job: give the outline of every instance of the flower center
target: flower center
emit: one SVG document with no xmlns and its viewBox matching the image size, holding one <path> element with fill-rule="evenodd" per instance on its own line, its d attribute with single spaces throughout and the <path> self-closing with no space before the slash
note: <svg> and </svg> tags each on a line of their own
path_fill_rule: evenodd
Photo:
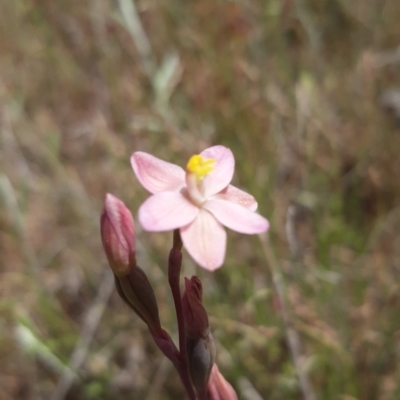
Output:
<svg viewBox="0 0 400 400">
<path fill-rule="evenodd" d="M 189 160 L 187 165 L 186 168 L 187 172 L 195 175 L 197 180 L 203 180 L 206 175 L 207 175 L 214 170 L 215 163 L 215 159 L 206 159 L 204 158 L 200 155 L 193 155 Z"/>
<path fill-rule="evenodd" d="M 215 165 L 216 161 L 213 159 L 206 159 L 199 155 L 193 155 L 189 160 L 186 167 L 186 178 L 187 190 L 189 197 L 193 203 L 200 207 L 206 199 L 204 195 L 204 178 L 210 173 L 214 170 Z"/>
</svg>

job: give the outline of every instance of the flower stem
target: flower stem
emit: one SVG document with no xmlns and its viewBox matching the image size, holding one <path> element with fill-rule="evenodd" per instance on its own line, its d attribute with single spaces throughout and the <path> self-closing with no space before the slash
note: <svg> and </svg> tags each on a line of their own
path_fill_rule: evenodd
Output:
<svg viewBox="0 0 400 400">
<path fill-rule="evenodd" d="M 179 230 L 175 229 L 173 233 L 173 248 L 175 248 L 181 252 L 183 245 L 183 243 L 180 234 Z"/>
<path fill-rule="evenodd" d="M 182 382 L 191 400 L 196 400 L 196 396 L 192 385 L 188 370 L 186 350 L 186 342 L 184 320 L 180 287 L 180 276 L 182 259 L 182 255 L 181 251 L 182 247 L 182 242 L 180 236 L 179 231 L 175 230 L 173 240 L 173 246 L 170 252 L 169 257 L 168 273 L 169 283 L 173 297 L 176 313 L 178 326 L 179 340 L 179 347 L 181 363 L 181 367 L 180 374 Z"/>
</svg>

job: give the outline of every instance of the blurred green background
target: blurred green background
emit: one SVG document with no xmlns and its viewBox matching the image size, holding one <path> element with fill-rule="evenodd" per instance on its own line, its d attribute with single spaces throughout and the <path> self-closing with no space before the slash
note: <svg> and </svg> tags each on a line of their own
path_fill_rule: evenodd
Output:
<svg viewBox="0 0 400 400">
<path fill-rule="evenodd" d="M 99 220 L 104 194 L 109 191 L 127 203 L 136 217 L 137 209 L 147 195 L 132 173 L 129 160 L 132 151 L 143 150 L 184 167 L 191 155 L 217 143 L 230 147 L 237 159 L 234 184 L 252 193 L 259 201 L 259 212 L 271 220 L 270 244 L 284 281 L 289 319 L 301 342 L 301 366 L 316 399 L 361 400 L 395 400 L 400 398 L 400 11 L 399 0 L 139 0 L 1 0 L 0 15 L 0 400 L 63 399 L 181 399 L 185 397 L 176 373 L 154 345 L 145 328 L 116 295 L 100 241 Z M 303 399 L 281 318 L 281 305 L 273 284 L 271 269 L 257 237 L 229 233 L 226 264 L 213 274 L 200 270 L 185 256 L 185 276 L 197 273 L 203 281 L 206 305 L 218 347 L 217 358 L 220 369 L 244 400 Z M 172 240 L 171 234 L 142 232 L 138 226 L 138 258 L 155 288 L 164 326 L 175 336 L 175 316 L 166 279 L 166 259 Z"/>
</svg>

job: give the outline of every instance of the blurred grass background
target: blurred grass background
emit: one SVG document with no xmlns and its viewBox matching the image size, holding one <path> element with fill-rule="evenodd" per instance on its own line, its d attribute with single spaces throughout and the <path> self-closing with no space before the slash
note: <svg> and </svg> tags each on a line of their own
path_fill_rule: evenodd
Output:
<svg viewBox="0 0 400 400">
<path fill-rule="evenodd" d="M 127 202 L 134 215 L 147 194 L 132 174 L 129 158 L 133 151 L 142 150 L 183 166 L 192 154 L 216 143 L 230 147 L 236 156 L 235 184 L 256 195 L 260 213 L 271 219 L 271 245 L 286 283 L 287 306 L 302 347 L 302 365 L 317 399 L 364 400 L 395 400 L 400 398 L 400 99 L 400 5 L 398 0 L 195 0 L 191 1 L 161 0 L 4 0 L 0 6 L 0 399 L 119 399 L 182 399 L 184 395 L 177 375 L 152 342 L 144 326 L 117 297 L 100 242 L 99 217 L 105 192 L 110 192 Z M 199 274 L 205 287 L 205 300 L 218 346 L 217 360 L 221 370 L 244 400 L 303 399 L 289 351 L 270 272 L 258 238 L 230 233 L 225 267 L 212 274 L 199 270 L 187 256 L 184 275 Z M 145 233 L 138 228 L 138 257 L 154 286 L 165 327 L 175 335 L 175 316 L 166 280 L 166 260 L 172 235 Z"/>
</svg>

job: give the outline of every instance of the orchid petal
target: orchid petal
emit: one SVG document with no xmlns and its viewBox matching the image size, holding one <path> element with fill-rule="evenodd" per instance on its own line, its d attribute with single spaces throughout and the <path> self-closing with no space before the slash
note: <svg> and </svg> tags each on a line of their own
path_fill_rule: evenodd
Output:
<svg viewBox="0 0 400 400">
<path fill-rule="evenodd" d="M 220 267 L 224 262 L 226 247 L 226 232 L 219 222 L 206 210 L 200 210 L 200 212 L 195 220 L 190 224 L 180 229 L 181 236 L 184 246 L 193 259 L 201 266 L 207 270 L 212 271 Z"/>
<path fill-rule="evenodd" d="M 242 206 L 252 211 L 256 210 L 258 206 L 257 202 L 253 196 L 246 192 L 232 185 L 230 185 L 222 191 L 218 193 L 213 197 L 228 201 Z"/>
<path fill-rule="evenodd" d="M 181 193 L 175 192 L 161 192 L 150 197 L 143 203 L 139 209 L 139 221 L 144 229 L 150 231 L 166 231 L 175 229 L 189 224 L 195 219 L 199 212 L 199 208 L 190 202 Z"/>
<path fill-rule="evenodd" d="M 229 148 L 219 145 L 208 148 L 199 154 L 206 159 L 214 159 L 215 163 L 214 170 L 205 177 L 204 182 L 204 195 L 207 197 L 215 194 L 221 191 L 227 187 L 231 181 L 233 176 L 235 161 L 232 152 Z"/>
<path fill-rule="evenodd" d="M 168 191 L 177 191 L 185 185 L 185 173 L 182 168 L 174 164 L 164 161 L 145 152 L 134 152 L 131 157 L 131 164 L 135 174 L 140 183 L 150 192 L 153 194 Z"/>
<path fill-rule="evenodd" d="M 235 231 L 246 234 L 256 234 L 266 232 L 269 227 L 269 223 L 265 218 L 258 214 L 253 212 L 246 208 L 234 203 L 228 201 L 215 198 L 212 198 L 203 204 L 203 208 L 211 212 L 216 219 L 223 225 Z"/>
</svg>

